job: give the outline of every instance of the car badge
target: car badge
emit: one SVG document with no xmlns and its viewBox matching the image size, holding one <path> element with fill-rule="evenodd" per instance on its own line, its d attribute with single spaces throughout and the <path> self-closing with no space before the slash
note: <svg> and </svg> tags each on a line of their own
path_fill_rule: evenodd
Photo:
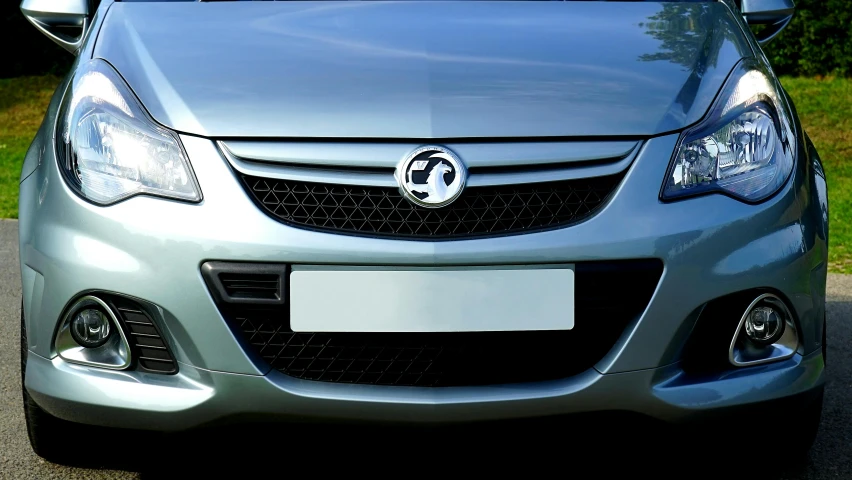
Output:
<svg viewBox="0 0 852 480">
<path fill-rule="evenodd" d="M 403 195 L 414 204 L 429 208 L 437 208 L 449 205 L 459 197 L 465 185 L 467 173 L 464 165 L 454 153 L 444 147 L 434 146 L 424 146 L 415 150 L 405 157 L 396 170 L 396 177 Z"/>
</svg>

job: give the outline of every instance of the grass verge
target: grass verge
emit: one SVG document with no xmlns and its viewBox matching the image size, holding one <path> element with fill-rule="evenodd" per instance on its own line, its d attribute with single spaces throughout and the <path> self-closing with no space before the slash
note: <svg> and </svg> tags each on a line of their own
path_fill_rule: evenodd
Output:
<svg viewBox="0 0 852 480">
<path fill-rule="evenodd" d="M 827 172 L 830 201 L 831 243 L 829 257 L 831 272 L 852 273 L 852 187 L 852 79 L 836 78 L 808 78 L 784 77 L 781 81 L 794 100 L 801 120 L 819 152 Z M 17 218 L 18 183 L 22 160 L 31 141 L 40 124 L 53 91 L 60 80 L 54 76 L 0 79 L 0 218 Z"/>
<path fill-rule="evenodd" d="M 830 271 L 838 273 L 852 273 L 852 187 L 852 79 L 840 78 L 824 78 L 820 79 L 792 77 L 781 77 L 782 83 L 792 97 L 805 130 L 813 141 L 823 162 L 826 173 L 829 193 L 830 235 L 829 262 Z"/>
<path fill-rule="evenodd" d="M 36 132 L 40 125 L 51 97 L 60 79 L 54 76 L 34 76 L 6 79 L 0 79 L 0 218 L 17 218 L 17 206 L 18 186 L 23 159 Z"/>
</svg>

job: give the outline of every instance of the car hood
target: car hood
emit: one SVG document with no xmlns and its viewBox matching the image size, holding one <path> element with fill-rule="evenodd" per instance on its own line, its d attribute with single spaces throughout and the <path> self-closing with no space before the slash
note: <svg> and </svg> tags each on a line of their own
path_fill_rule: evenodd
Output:
<svg viewBox="0 0 852 480">
<path fill-rule="evenodd" d="M 424 139 L 428 138 L 646 136 L 677 130 L 697 121 L 705 113 L 734 65 L 752 52 L 735 18 L 722 2 L 693 3 L 529 2 L 487 1 L 423 2 L 301 2 L 115 3 L 109 9 L 98 36 L 93 56 L 113 63 L 157 122 L 182 132 L 212 137 L 389 138 Z"/>
</svg>

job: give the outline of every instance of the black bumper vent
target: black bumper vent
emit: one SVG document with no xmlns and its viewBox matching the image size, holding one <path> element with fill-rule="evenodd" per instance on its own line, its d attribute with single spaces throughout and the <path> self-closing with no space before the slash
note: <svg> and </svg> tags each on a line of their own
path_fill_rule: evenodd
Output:
<svg viewBox="0 0 852 480">
<path fill-rule="evenodd" d="M 256 274 L 224 273 L 219 274 L 219 278 L 228 296 L 236 298 L 255 299 L 277 299 L 280 288 L 279 276 L 274 274 Z"/>
<path fill-rule="evenodd" d="M 282 265 L 223 262 L 210 261 L 202 264 L 202 274 L 217 303 L 243 303 L 251 305 L 283 305 L 285 297 L 285 279 L 287 267 Z"/>
<path fill-rule="evenodd" d="M 285 374 L 302 379 L 346 383 L 417 386 L 460 386 L 517 383 L 565 378 L 593 367 L 613 346 L 629 323 L 637 318 L 645 309 L 662 273 L 662 263 L 656 260 L 578 263 L 575 267 L 575 329 L 568 331 L 453 333 L 295 333 L 290 330 L 286 307 L 272 308 L 252 305 L 219 303 L 220 309 L 233 328 L 243 339 L 245 348 L 255 354 L 259 362 L 265 363 Z"/>
<path fill-rule="evenodd" d="M 243 185 L 257 204 L 269 215 L 286 224 L 320 230 L 362 235 L 410 238 L 444 239 L 496 235 L 532 231 L 564 226 L 578 222 L 592 215 L 606 200 L 621 180 L 622 174 L 617 175 L 552 182 L 467 188 L 453 204 L 442 208 L 432 209 L 415 205 L 404 198 L 398 188 L 321 184 L 241 175 Z"/>
<path fill-rule="evenodd" d="M 112 296 L 108 300 L 112 305 L 124 327 L 131 350 L 131 356 L 139 370 L 163 374 L 173 374 L 178 372 L 177 364 L 169 350 L 168 346 L 163 339 L 157 326 L 148 312 L 138 304 L 128 299 Z"/>
</svg>

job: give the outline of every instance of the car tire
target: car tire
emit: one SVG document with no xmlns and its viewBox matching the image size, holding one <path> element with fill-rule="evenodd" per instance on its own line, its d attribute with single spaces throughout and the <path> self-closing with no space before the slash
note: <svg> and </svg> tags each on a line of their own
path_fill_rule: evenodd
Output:
<svg viewBox="0 0 852 480">
<path fill-rule="evenodd" d="M 820 425 L 823 410 L 824 390 L 821 390 L 818 395 L 800 410 L 791 413 L 796 416 L 793 425 L 793 435 L 791 435 L 788 452 L 791 456 L 795 456 L 801 459 L 805 458 L 813 445 L 817 436 Z M 824 318 L 822 333 L 822 344 L 821 346 L 824 363 L 826 361 L 827 347 L 826 338 L 827 340 L 826 331 L 827 323 Z"/>
<path fill-rule="evenodd" d="M 89 433 L 89 427 L 60 419 L 43 410 L 32 398 L 28 393 L 25 384 L 25 380 L 28 351 L 26 324 L 22 304 L 21 311 L 21 386 L 25 418 L 28 436 L 33 451 L 42 458 L 53 463 L 73 464 L 75 459 L 74 445 L 88 445 L 84 440 Z"/>
<path fill-rule="evenodd" d="M 823 407 L 823 392 L 813 402 L 798 413 L 799 417 L 794 425 L 793 433 L 789 441 L 789 447 L 788 451 L 792 457 L 805 458 L 815 442 L 821 422 Z"/>
<path fill-rule="evenodd" d="M 818 395 L 802 408 L 788 413 L 797 416 L 792 423 L 793 431 L 789 443 L 788 453 L 793 457 L 804 459 L 815 442 L 821 422 L 822 412 L 823 412 L 824 390 L 821 390 Z M 826 321 L 824 320 L 822 335 L 822 352 L 824 363 L 827 349 L 826 340 Z"/>
</svg>

